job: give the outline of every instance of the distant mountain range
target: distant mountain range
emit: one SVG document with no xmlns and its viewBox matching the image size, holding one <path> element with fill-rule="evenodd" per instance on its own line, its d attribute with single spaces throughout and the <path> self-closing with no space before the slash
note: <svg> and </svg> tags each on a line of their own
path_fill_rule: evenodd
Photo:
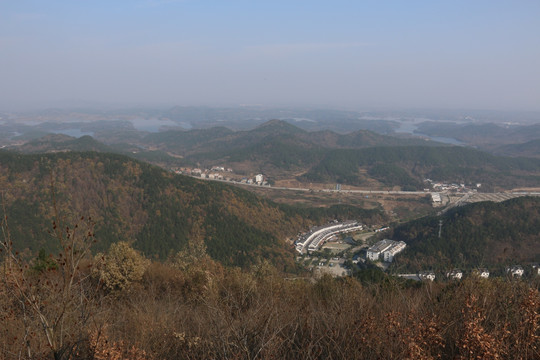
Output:
<svg viewBox="0 0 540 360">
<path fill-rule="evenodd" d="M 309 132 L 282 120 L 270 120 L 251 130 L 241 131 L 232 131 L 222 127 L 184 131 L 171 131 L 149 134 L 143 139 L 144 143 L 190 154 L 197 153 L 213 152 L 223 150 L 229 151 L 249 148 L 263 142 L 271 140 L 292 139 L 301 146 L 328 148 L 358 148 L 378 145 L 383 146 L 416 145 L 425 144 L 426 140 L 418 139 L 405 139 L 382 135 L 366 130 L 362 130 L 344 134 L 339 134 L 328 130 Z"/>
<path fill-rule="evenodd" d="M 337 183 L 376 188 L 399 187 L 406 190 L 418 190 L 424 188 L 423 179 L 430 178 L 440 181 L 467 183 L 483 183 L 486 190 L 533 186 L 540 184 L 540 159 L 535 159 L 499 157 L 470 148 L 452 146 L 416 138 L 403 138 L 383 135 L 364 130 L 341 134 L 326 130 L 309 132 L 282 120 L 272 120 L 246 131 L 235 131 L 222 127 L 204 129 L 167 131 L 149 134 L 131 143 L 114 143 L 103 145 L 86 136 L 76 140 L 61 136 L 51 136 L 31 141 L 17 148 L 20 152 L 55 152 L 64 150 L 117 152 L 164 166 L 195 166 L 210 167 L 216 165 L 223 165 L 244 171 L 261 172 L 274 179 L 296 179 L 303 182 Z M 527 154 L 535 151 L 536 141 L 521 150 L 515 145 L 513 152 Z"/>
<path fill-rule="evenodd" d="M 451 122 L 424 122 L 419 124 L 415 132 L 432 136 L 438 136 L 454 138 L 459 140 L 467 144 L 487 150 L 491 150 L 499 148 L 499 153 L 503 153 L 500 145 L 517 144 L 540 139 L 540 123 L 532 125 L 523 126 L 488 123 L 474 124 L 476 123 L 465 123 L 463 124 Z"/>
</svg>

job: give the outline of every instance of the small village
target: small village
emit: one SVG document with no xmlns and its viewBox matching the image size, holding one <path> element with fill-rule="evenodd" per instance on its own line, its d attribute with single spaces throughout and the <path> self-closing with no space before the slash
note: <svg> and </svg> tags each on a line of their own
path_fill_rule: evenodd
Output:
<svg viewBox="0 0 540 360">
<path fill-rule="evenodd" d="M 235 174 L 232 168 L 220 166 L 214 166 L 208 169 L 182 167 L 171 169 L 175 174 L 181 174 L 203 179 L 225 181 L 243 184 L 263 186 L 270 186 L 264 174 L 257 174 L 253 176 L 243 176 Z"/>
<path fill-rule="evenodd" d="M 308 232 L 299 234 L 297 239 L 294 243 L 296 251 L 300 254 L 296 259 L 298 263 L 302 264 L 306 269 L 312 271 L 314 276 L 318 277 L 324 274 L 329 274 L 335 277 L 350 276 L 360 264 L 373 264 L 386 272 L 396 256 L 405 250 L 407 245 L 404 241 L 398 241 L 387 239 L 383 239 L 369 245 L 374 235 L 385 231 L 389 227 L 382 227 L 369 229 L 356 221 L 347 221 L 341 222 L 335 221 L 323 226 L 311 228 Z M 393 275 L 407 280 L 422 281 L 434 281 L 441 276 L 441 281 L 459 281 L 466 275 L 487 279 L 492 275 L 489 269 L 480 267 L 466 272 L 458 268 L 454 268 L 439 274 L 432 270 L 421 271 L 417 273 L 404 274 L 398 273 Z M 533 276 L 540 276 L 540 265 L 535 263 L 524 266 L 517 264 L 504 267 L 504 274 L 507 278 L 514 279 L 523 277 L 527 272 Z"/>
</svg>

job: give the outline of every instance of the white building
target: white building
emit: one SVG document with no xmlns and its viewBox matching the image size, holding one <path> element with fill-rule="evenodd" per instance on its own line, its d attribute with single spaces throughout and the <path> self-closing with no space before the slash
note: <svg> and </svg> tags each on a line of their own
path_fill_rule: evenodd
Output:
<svg viewBox="0 0 540 360">
<path fill-rule="evenodd" d="M 362 230 L 363 226 L 355 221 L 348 221 L 341 223 L 334 223 L 328 226 L 317 228 L 313 228 L 310 232 L 299 237 L 296 242 L 296 250 L 303 254 L 306 250 L 310 252 L 318 250 L 326 241 L 330 240 L 338 234 Z"/>
<path fill-rule="evenodd" d="M 475 275 L 482 278 L 489 278 L 490 272 L 489 274 L 489 270 L 485 269 L 478 269 L 473 272 L 474 276 Z"/>
<path fill-rule="evenodd" d="M 426 272 L 419 273 L 418 276 L 421 280 L 425 280 L 434 281 L 435 279 L 435 273 L 432 271 L 424 271 Z"/>
<path fill-rule="evenodd" d="M 516 277 L 521 277 L 524 273 L 524 269 L 519 265 L 513 265 L 515 266 L 508 267 L 506 268 L 506 272 L 510 274 L 511 276 Z"/>
<path fill-rule="evenodd" d="M 453 269 L 453 270 L 447 273 L 447 277 L 450 279 L 457 280 L 461 280 L 463 276 L 463 272 L 462 271 L 457 269 Z"/>
<path fill-rule="evenodd" d="M 369 248 L 366 255 L 367 259 L 374 261 L 379 260 L 381 253 L 383 256 L 383 260 L 387 262 L 391 262 L 396 254 L 402 251 L 407 245 L 402 241 L 399 242 L 387 239 L 385 239 L 378 242 Z"/>
<path fill-rule="evenodd" d="M 391 240 L 385 239 L 384 239 L 371 246 L 367 251 L 366 257 L 370 260 L 375 261 L 379 260 L 380 254 L 390 248 L 392 244 Z"/>
<path fill-rule="evenodd" d="M 255 182 L 258 184 L 262 184 L 264 180 L 264 178 L 263 174 L 257 174 L 255 177 Z"/>
<path fill-rule="evenodd" d="M 404 250 L 406 246 L 406 243 L 402 241 L 398 241 L 400 242 L 395 242 L 390 248 L 383 252 L 383 258 L 385 262 L 392 262 L 395 255 Z"/>
</svg>

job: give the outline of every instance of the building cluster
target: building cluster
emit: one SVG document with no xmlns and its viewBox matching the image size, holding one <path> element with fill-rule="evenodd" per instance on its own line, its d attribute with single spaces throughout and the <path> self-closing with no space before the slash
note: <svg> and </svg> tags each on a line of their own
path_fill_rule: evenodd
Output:
<svg viewBox="0 0 540 360">
<path fill-rule="evenodd" d="M 209 169 L 182 167 L 171 169 L 177 174 L 182 174 L 205 179 L 216 180 L 221 180 L 235 182 L 245 184 L 250 184 L 264 186 L 268 186 L 268 183 L 263 174 L 258 174 L 251 178 L 249 177 L 236 178 L 232 175 L 229 174 L 234 172 L 232 168 L 226 168 L 222 166 L 214 166 Z"/>
<path fill-rule="evenodd" d="M 258 174 L 254 177 L 252 178 L 244 177 L 238 181 L 241 183 L 256 185 L 263 186 L 268 186 L 268 182 L 265 179 L 264 175 L 262 174 Z"/>
<path fill-rule="evenodd" d="M 378 242 L 369 248 L 366 255 L 367 259 L 373 261 L 378 261 L 382 254 L 383 261 L 388 262 L 392 262 L 394 258 L 397 254 L 405 249 L 406 243 L 402 241 L 397 241 L 385 239 Z"/>
<path fill-rule="evenodd" d="M 461 192 L 466 193 L 471 191 L 475 191 L 482 186 L 480 183 L 474 184 L 472 189 L 463 183 L 458 184 L 454 183 L 437 182 L 430 179 L 424 179 L 424 182 L 429 184 L 432 189 L 436 191 L 447 192 L 455 192 L 459 193 Z M 425 191 L 431 191 L 428 187 Z"/>
<path fill-rule="evenodd" d="M 326 226 L 313 228 L 307 233 L 301 235 L 295 243 L 296 249 L 299 253 L 311 252 L 319 250 L 322 245 L 327 241 L 336 240 L 338 234 L 362 230 L 364 226 L 355 221 L 346 221 L 341 223 L 334 221 L 333 223 Z"/>
<path fill-rule="evenodd" d="M 436 276 L 434 271 L 424 271 L 417 274 L 399 274 L 398 276 L 408 279 L 417 280 L 425 280 L 434 281 Z M 514 278 L 518 278 L 522 277 L 525 273 L 524 268 L 520 265 L 513 265 L 505 268 L 505 273 L 510 277 Z M 445 277 L 450 280 L 460 280 L 464 277 L 464 272 L 458 269 L 454 269 L 447 272 Z M 476 277 L 484 278 L 486 279 L 490 277 L 490 273 L 488 269 L 483 268 L 479 268 L 472 271 L 471 274 Z M 532 275 L 540 275 L 540 264 L 532 264 L 531 267 L 532 271 Z"/>
<path fill-rule="evenodd" d="M 435 204 L 441 204 L 442 202 L 441 195 L 438 193 L 431 193 L 432 201 Z"/>
<path fill-rule="evenodd" d="M 232 173 L 233 169 L 229 168 L 225 168 L 220 166 L 215 166 L 210 169 L 193 168 L 187 167 L 180 167 L 172 169 L 176 174 L 181 174 L 188 175 L 196 177 L 220 179 L 224 179 L 224 173 Z"/>
</svg>

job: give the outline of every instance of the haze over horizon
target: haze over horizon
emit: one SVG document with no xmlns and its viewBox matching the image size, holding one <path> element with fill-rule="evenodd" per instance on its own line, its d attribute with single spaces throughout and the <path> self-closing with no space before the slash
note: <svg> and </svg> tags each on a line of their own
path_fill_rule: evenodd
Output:
<svg viewBox="0 0 540 360">
<path fill-rule="evenodd" d="M 101 104 L 229 106 L 243 104 L 260 104 L 266 106 L 312 106 L 356 109 L 369 108 L 444 108 L 540 111 L 540 1 L 411 1 L 359 2 L 339 0 L 333 1 L 265 1 L 140 0 L 107 2 L 100 0 L 88 2 L 60 1 L 0 1 L 0 110 L 22 109 L 55 106 L 72 100 Z"/>
</svg>

